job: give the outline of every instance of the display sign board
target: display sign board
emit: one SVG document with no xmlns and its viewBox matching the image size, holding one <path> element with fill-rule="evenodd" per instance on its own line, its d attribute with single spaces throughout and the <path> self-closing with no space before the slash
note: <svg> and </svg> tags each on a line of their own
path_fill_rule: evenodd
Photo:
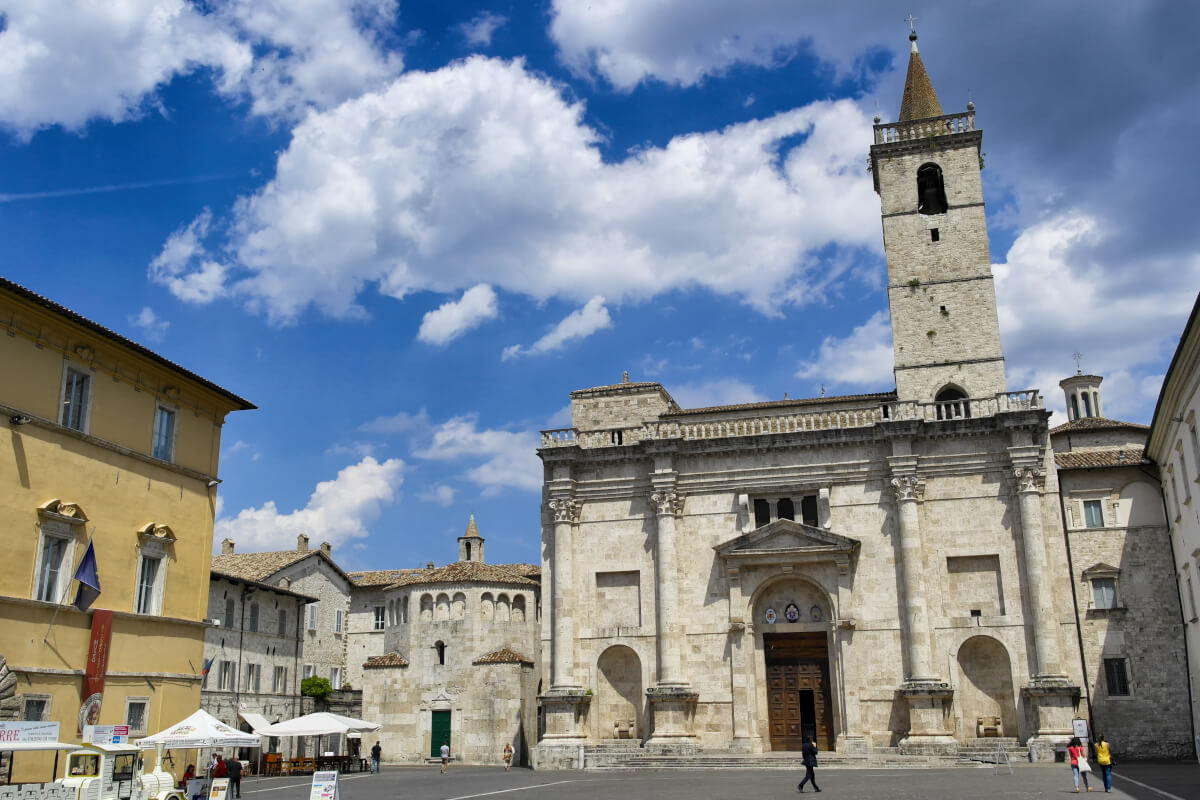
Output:
<svg viewBox="0 0 1200 800">
<path fill-rule="evenodd" d="M 84 743 L 101 744 L 123 744 L 128 742 L 129 732 L 129 725 L 89 725 L 84 728 L 82 736 Z"/>
<path fill-rule="evenodd" d="M 32 743 L 55 742 L 59 740 L 60 722 L 24 721 L 12 721 L 10 722 L 0 722 L 0 744 L 7 743 Z"/>
<path fill-rule="evenodd" d="M 229 784 L 229 778 L 215 778 L 212 781 L 208 796 L 210 800 L 227 800 Z"/>
<path fill-rule="evenodd" d="M 337 771 L 318 771 L 313 773 L 313 777 L 309 800 L 339 800 L 338 775 Z"/>
<path fill-rule="evenodd" d="M 1088 724 L 1086 719 L 1077 718 L 1073 720 L 1073 732 L 1074 736 L 1078 737 L 1082 743 L 1086 744 L 1089 740 L 1089 733 Z"/>
</svg>

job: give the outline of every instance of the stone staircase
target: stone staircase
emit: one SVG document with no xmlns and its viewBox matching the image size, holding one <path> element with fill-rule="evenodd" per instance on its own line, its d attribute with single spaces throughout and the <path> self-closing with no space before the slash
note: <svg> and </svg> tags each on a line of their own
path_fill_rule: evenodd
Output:
<svg viewBox="0 0 1200 800">
<path fill-rule="evenodd" d="M 625 741 L 610 741 L 586 745 L 583 749 L 583 769 L 596 771 L 629 770 L 744 769 L 804 770 L 799 752 L 743 753 L 726 751 L 704 750 L 689 754 L 671 753 L 644 749 L 637 740 Z M 990 738 L 966 744 L 958 756 L 911 755 L 901 754 L 897 748 L 873 748 L 869 753 L 855 754 L 824 752 L 819 755 L 820 767 L 872 769 L 951 767 L 988 767 L 996 760 L 997 742 L 1002 742 L 1013 765 L 1029 762 L 1027 753 L 1016 740 Z"/>
<path fill-rule="evenodd" d="M 1027 747 L 1020 744 L 1019 740 L 1014 737 L 989 737 L 968 740 L 959 746 L 958 760 L 966 762 L 980 762 L 988 764 L 994 764 L 999 760 L 998 751 L 1003 751 L 1008 757 L 1009 762 L 1015 765 L 1029 762 L 1029 752 Z"/>
</svg>

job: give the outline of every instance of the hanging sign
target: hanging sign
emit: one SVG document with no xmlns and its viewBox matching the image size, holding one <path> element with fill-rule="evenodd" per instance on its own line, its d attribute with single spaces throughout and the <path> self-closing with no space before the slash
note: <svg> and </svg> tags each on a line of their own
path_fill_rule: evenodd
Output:
<svg viewBox="0 0 1200 800">
<path fill-rule="evenodd" d="M 60 722 L 20 721 L 0 722 L 0 743 L 34 743 L 57 742 L 59 738 Z"/>
<path fill-rule="evenodd" d="M 82 735 L 85 727 L 96 723 L 99 718 L 111 640 L 113 611 L 104 609 L 96 609 L 92 613 L 91 637 L 83 684 L 83 699 L 78 716 L 77 734 Z"/>
<path fill-rule="evenodd" d="M 309 800 L 339 800 L 338 775 L 337 771 L 318 771 L 313 773 L 312 783 Z"/>
</svg>

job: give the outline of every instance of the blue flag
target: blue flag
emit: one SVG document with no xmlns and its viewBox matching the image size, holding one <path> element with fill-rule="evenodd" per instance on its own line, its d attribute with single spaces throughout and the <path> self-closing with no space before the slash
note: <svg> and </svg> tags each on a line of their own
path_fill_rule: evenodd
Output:
<svg viewBox="0 0 1200 800">
<path fill-rule="evenodd" d="M 205 660 L 202 671 L 202 675 L 206 676 L 209 672 L 213 663 L 215 660 L 215 655 L 206 661 Z"/>
<path fill-rule="evenodd" d="M 101 592 L 93 540 L 89 542 L 88 547 L 73 577 L 80 584 L 77 591 L 77 595 L 74 603 L 75 607 L 82 611 L 87 611 L 99 596 Z"/>
</svg>

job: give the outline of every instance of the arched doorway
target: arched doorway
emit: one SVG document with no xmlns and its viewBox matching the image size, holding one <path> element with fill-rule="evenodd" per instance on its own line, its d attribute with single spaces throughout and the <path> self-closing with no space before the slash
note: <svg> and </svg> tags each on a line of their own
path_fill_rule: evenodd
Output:
<svg viewBox="0 0 1200 800">
<path fill-rule="evenodd" d="M 619 738 L 641 739 L 642 722 L 642 680 L 640 659 L 630 647 L 615 645 L 606 649 L 600 656 L 597 663 L 598 683 L 595 707 L 598 713 L 599 739 Z"/>
<path fill-rule="evenodd" d="M 961 646 L 957 655 L 960 677 L 956 698 L 960 713 L 958 739 L 963 740 L 977 738 L 980 718 L 986 719 L 988 725 L 997 717 L 1001 722 L 999 736 L 1018 737 L 1018 728 L 1010 660 L 1007 650 L 994 638 L 980 635 L 969 638 Z"/>
</svg>

